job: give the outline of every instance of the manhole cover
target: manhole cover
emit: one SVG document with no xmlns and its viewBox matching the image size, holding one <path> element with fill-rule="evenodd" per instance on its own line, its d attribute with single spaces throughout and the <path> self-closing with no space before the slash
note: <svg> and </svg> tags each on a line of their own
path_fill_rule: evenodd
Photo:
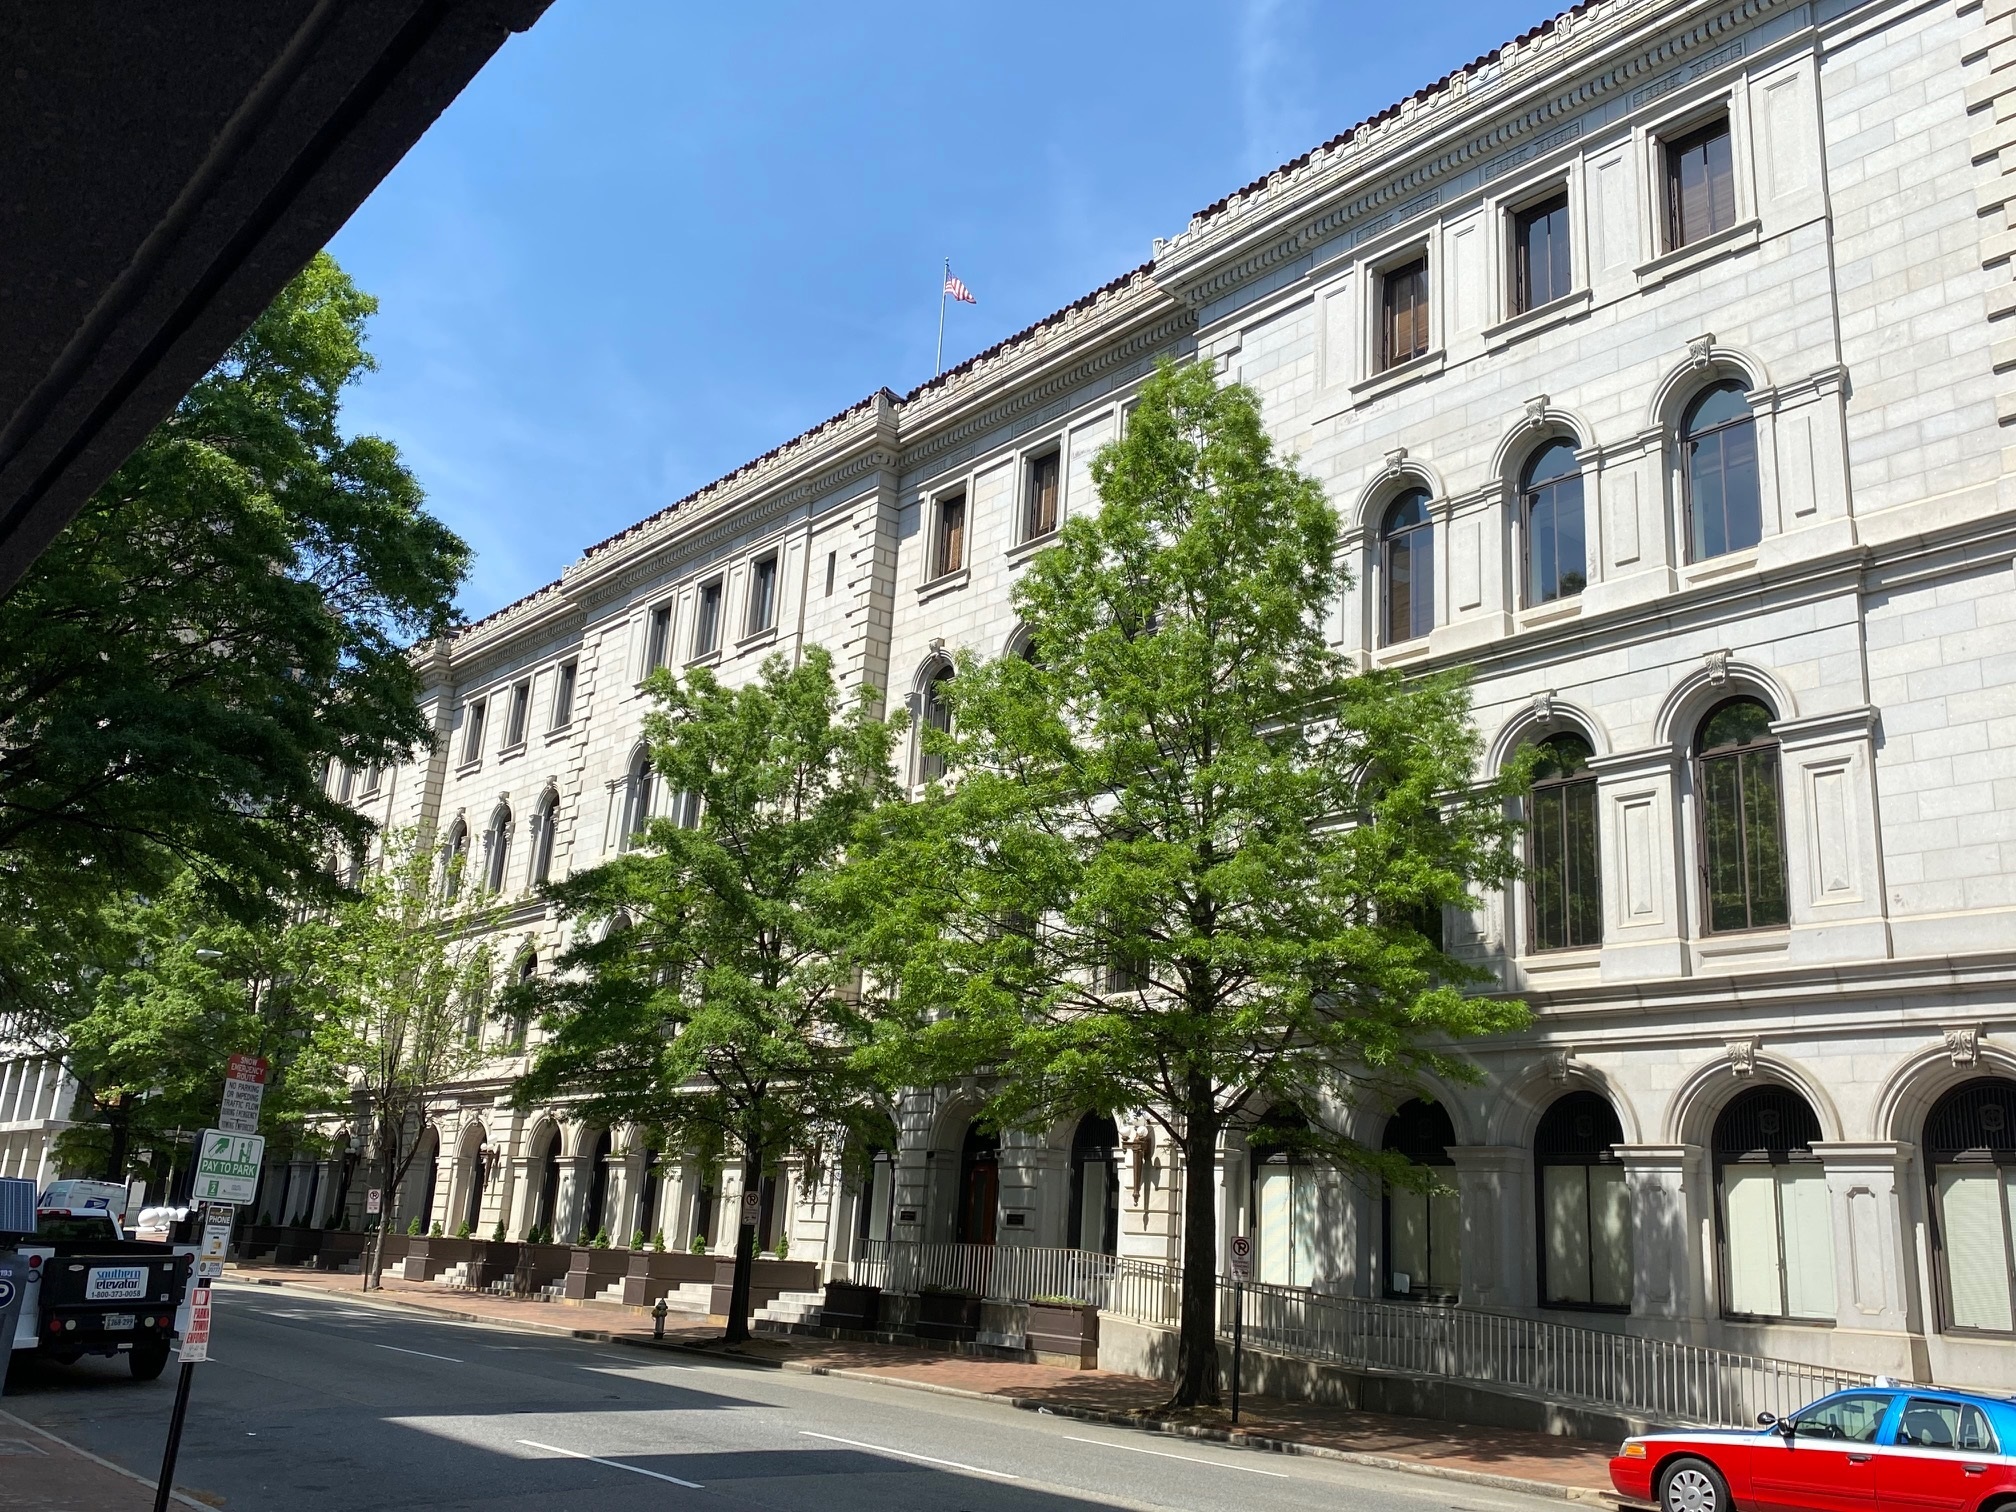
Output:
<svg viewBox="0 0 2016 1512">
<path fill-rule="evenodd" d="M 17 1439 L 0 1439 L 0 1456 L 39 1455 L 45 1453 L 40 1448 L 26 1441 Z"/>
</svg>

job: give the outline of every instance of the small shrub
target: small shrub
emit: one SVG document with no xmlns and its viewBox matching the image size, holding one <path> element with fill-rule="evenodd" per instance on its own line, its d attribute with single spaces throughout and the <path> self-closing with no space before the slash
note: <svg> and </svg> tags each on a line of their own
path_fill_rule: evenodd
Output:
<svg viewBox="0 0 2016 1512">
<path fill-rule="evenodd" d="M 606 1226 L 597 1231 L 595 1235 L 587 1241 L 588 1247 L 600 1249 L 607 1249 L 610 1245 L 610 1239 Z"/>
<path fill-rule="evenodd" d="M 506 1228 L 504 1222 L 500 1220 L 491 1236 L 491 1242 L 501 1244 L 507 1242 Z"/>
<path fill-rule="evenodd" d="M 788 1255 L 789 1244 L 788 1237 L 780 1237 L 774 1248 L 774 1256 L 780 1260 L 786 1259 Z"/>
<path fill-rule="evenodd" d="M 697 1232 L 692 1238 L 689 1247 L 690 1253 L 696 1255 L 705 1254 L 707 1247 L 707 1235 Z"/>
<path fill-rule="evenodd" d="M 634 1251 L 643 1250 L 646 1246 L 646 1235 L 642 1229 L 638 1228 L 633 1233 L 628 1248 Z"/>
<path fill-rule="evenodd" d="M 1081 1307 L 1089 1305 L 1086 1299 L 1070 1296 L 1054 1295 L 1039 1295 L 1029 1299 L 1035 1304 L 1070 1307 Z"/>
<path fill-rule="evenodd" d="M 472 1226 L 466 1219 L 458 1225 L 455 1235 L 458 1239 L 468 1239 L 472 1237 Z"/>
<path fill-rule="evenodd" d="M 654 1251 L 661 1253 L 666 1252 L 666 1243 L 662 1227 L 654 1231 L 651 1246 Z"/>
<path fill-rule="evenodd" d="M 443 1223 L 437 1219 L 428 1230 L 429 1236 L 434 1237 L 440 1237 L 444 1236 L 444 1230 Z"/>
<path fill-rule="evenodd" d="M 416 1216 L 410 1222 L 407 1229 L 408 1236 L 423 1236 L 423 1222 Z"/>
</svg>

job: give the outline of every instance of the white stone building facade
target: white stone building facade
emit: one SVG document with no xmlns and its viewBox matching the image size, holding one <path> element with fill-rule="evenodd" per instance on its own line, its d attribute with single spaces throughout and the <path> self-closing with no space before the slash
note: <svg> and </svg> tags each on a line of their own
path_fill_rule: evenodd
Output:
<svg viewBox="0 0 2016 1512">
<path fill-rule="evenodd" d="M 535 884 L 614 855 L 653 791 L 638 762 L 647 668 L 710 661 L 730 681 L 815 644 L 920 723 L 953 651 L 1013 648 L 1012 582 L 1060 518 L 1095 507 L 1088 467 L 1158 357 L 1201 361 L 1257 390 L 1273 434 L 1330 491 L 1351 576 L 1330 633 L 1361 666 L 1469 667 L 1491 764 L 1526 742 L 1555 741 L 1555 778 L 1534 796 L 1535 878 L 1444 924 L 1450 943 L 1534 1009 L 1530 1031 L 1470 1045 L 1485 1080 L 1400 1110 L 1341 1094 L 1330 1115 L 1354 1135 L 1444 1167 L 1454 1196 L 1412 1199 L 1231 1141 L 1216 1172 L 1226 1231 L 1257 1234 L 1263 1276 L 1328 1292 L 1535 1313 L 1847 1367 L 2006 1383 L 2016 1353 L 2016 485 L 2008 471 L 2016 349 L 2005 158 L 2016 166 L 2016 0 L 1592 0 L 1206 210 L 1140 268 L 905 397 L 882 391 L 586 554 L 555 583 L 463 632 L 427 665 L 438 743 L 429 763 L 338 778 L 376 818 L 435 826 L 503 896 L 513 969 L 544 970 L 563 944 Z M 780 1170 L 765 1238 L 840 1264 L 869 1236 L 1071 1246 L 1170 1256 L 1182 1171 L 1127 1115 L 990 1141 L 970 1133 L 970 1092 L 917 1091 L 869 1190 Z M 553 1111 L 513 1113 L 514 1038 L 499 1028 L 494 1076 L 448 1097 L 402 1211 L 517 1238 L 535 1225 L 724 1239 L 735 1184 Z M 340 1187 L 333 1177 L 290 1184 L 320 1219 Z"/>
</svg>

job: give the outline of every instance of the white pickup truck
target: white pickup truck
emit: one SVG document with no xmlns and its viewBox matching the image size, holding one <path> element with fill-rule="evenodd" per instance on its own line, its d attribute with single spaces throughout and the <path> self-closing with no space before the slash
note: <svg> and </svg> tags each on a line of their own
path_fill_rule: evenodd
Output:
<svg viewBox="0 0 2016 1512">
<path fill-rule="evenodd" d="M 169 1359 L 172 1344 L 186 1322 L 188 1285 L 196 1247 L 127 1239 L 120 1225 L 126 1200 L 126 1189 L 111 1183 L 59 1182 L 47 1189 L 34 1204 L 32 1229 L 22 1229 L 24 1215 L 11 1219 L 12 1231 L 0 1231 L 0 1250 L 13 1250 L 25 1272 L 25 1284 L 14 1327 L 9 1360 L 24 1350 L 39 1350 L 42 1357 L 68 1364 L 86 1354 L 127 1355 L 132 1374 L 139 1380 L 157 1379 Z"/>
</svg>

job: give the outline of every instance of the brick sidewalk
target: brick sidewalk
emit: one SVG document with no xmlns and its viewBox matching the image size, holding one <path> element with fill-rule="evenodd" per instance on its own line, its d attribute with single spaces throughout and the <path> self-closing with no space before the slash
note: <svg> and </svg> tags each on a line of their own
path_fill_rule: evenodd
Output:
<svg viewBox="0 0 2016 1512">
<path fill-rule="evenodd" d="M 8 1512 L 150 1512 L 154 1499 L 154 1484 L 117 1468 L 0 1409 L 0 1508 Z M 206 1504 L 177 1491 L 173 1500 L 179 1505 L 200 1508 Z"/>
<path fill-rule="evenodd" d="M 1482 1428 L 1254 1397 L 1245 1398 L 1236 1435 L 1223 1412 L 1186 1424 L 1160 1424 L 1137 1418 L 1166 1399 L 1166 1386 L 1117 1373 L 967 1357 L 894 1346 L 765 1335 L 731 1352 L 720 1349 L 717 1324 L 669 1327 L 662 1347 L 722 1353 L 787 1370 L 868 1379 L 999 1400 L 1004 1404 L 1128 1422 L 1159 1431 L 1218 1437 L 1284 1450 L 1348 1457 L 1393 1468 L 1495 1482 L 1585 1500 L 1608 1500 L 1610 1446 L 1531 1432 Z M 373 1301 L 418 1307 L 448 1316 L 653 1347 L 645 1310 L 590 1303 L 547 1303 L 447 1290 L 431 1284 L 389 1278 Z M 230 1278 L 359 1295 L 362 1278 L 283 1268 L 232 1267 Z"/>
</svg>

